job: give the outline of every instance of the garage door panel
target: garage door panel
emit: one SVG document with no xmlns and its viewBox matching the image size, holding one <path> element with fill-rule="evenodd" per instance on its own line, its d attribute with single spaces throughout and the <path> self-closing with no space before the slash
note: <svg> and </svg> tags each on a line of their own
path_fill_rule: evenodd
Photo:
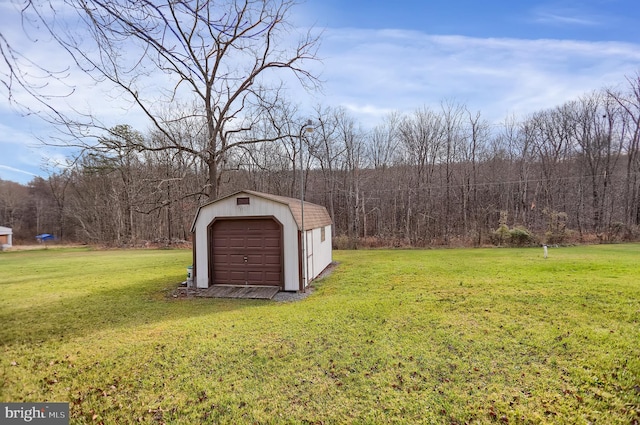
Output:
<svg viewBox="0 0 640 425">
<path fill-rule="evenodd" d="M 211 274 L 213 279 L 213 284 L 259 285 L 282 286 L 283 276 L 282 267 L 282 232 L 280 226 L 274 219 L 253 219 L 221 220 L 214 222 L 210 230 L 210 240 L 212 264 Z"/>
<path fill-rule="evenodd" d="M 262 249 L 264 246 L 264 239 L 259 237 L 260 236 L 250 236 L 246 238 L 246 247 L 254 249 L 259 248 L 257 249 Z"/>
<path fill-rule="evenodd" d="M 212 260 L 213 262 L 218 264 L 227 263 L 229 262 L 228 257 L 228 255 L 218 254 L 217 254 L 213 256 Z"/>
<path fill-rule="evenodd" d="M 221 248 L 228 249 L 232 248 L 232 243 L 230 238 L 224 238 L 220 239 L 220 238 L 214 242 L 214 248 Z"/>
<path fill-rule="evenodd" d="M 250 285 L 260 285 L 279 286 L 279 282 L 280 274 L 278 273 L 253 272 L 248 273 L 247 283 Z"/>
<path fill-rule="evenodd" d="M 227 257 L 227 263 L 230 265 L 243 265 L 245 264 L 244 260 L 245 256 L 241 254 L 235 253 L 230 253 Z"/>
<path fill-rule="evenodd" d="M 239 283 L 244 284 L 244 280 L 245 272 L 242 270 L 231 270 L 228 275 L 230 280 L 236 283 Z"/>
<path fill-rule="evenodd" d="M 238 236 L 234 236 L 229 238 L 228 246 L 233 249 L 242 249 L 244 248 L 246 244 L 246 240 L 244 237 Z"/>
<path fill-rule="evenodd" d="M 248 270 L 247 275 L 248 282 L 260 282 L 264 280 L 264 273 L 261 271 L 249 271 Z"/>
<path fill-rule="evenodd" d="M 217 236 L 212 242 L 214 248 L 217 247 L 228 247 L 229 245 L 228 238 L 223 238 L 219 236 Z"/>
<path fill-rule="evenodd" d="M 265 248 L 277 248 L 279 249 L 281 245 L 280 240 L 279 238 L 264 238 L 263 243 Z"/>
<path fill-rule="evenodd" d="M 229 281 L 231 280 L 231 276 L 228 270 L 222 270 L 224 271 L 219 271 L 217 277 L 219 279 L 222 281 Z"/>
<path fill-rule="evenodd" d="M 265 255 L 263 261 L 264 264 L 269 265 L 279 265 L 280 263 L 280 256 L 278 255 Z"/>
<path fill-rule="evenodd" d="M 280 273 L 278 272 L 265 272 L 265 278 L 266 280 L 271 282 L 275 282 L 279 281 L 280 277 Z"/>
</svg>

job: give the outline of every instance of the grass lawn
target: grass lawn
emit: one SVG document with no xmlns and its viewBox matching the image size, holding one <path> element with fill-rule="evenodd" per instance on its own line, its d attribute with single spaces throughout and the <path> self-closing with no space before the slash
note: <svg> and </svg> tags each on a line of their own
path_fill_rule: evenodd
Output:
<svg viewBox="0 0 640 425">
<path fill-rule="evenodd" d="M 186 276 L 185 267 L 191 263 L 191 251 L 179 250 L 98 251 L 71 249 L 0 253 L 0 401 L 69 401 L 73 423 L 160 423 L 183 424 L 214 423 L 300 423 L 304 424 L 385 423 L 638 424 L 640 417 L 640 244 L 552 248 L 545 260 L 540 249 L 384 250 L 334 252 L 334 259 L 340 263 L 332 275 L 316 283 L 317 290 L 304 301 L 285 303 L 255 300 L 175 299 L 166 295 Z"/>
</svg>

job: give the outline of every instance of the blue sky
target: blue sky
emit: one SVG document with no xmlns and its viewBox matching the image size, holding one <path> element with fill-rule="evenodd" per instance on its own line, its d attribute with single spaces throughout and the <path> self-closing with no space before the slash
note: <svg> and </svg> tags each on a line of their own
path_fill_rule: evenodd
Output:
<svg viewBox="0 0 640 425">
<path fill-rule="evenodd" d="M 391 111 L 409 112 L 424 106 L 436 108 L 444 101 L 464 102 L 471 111 L 480 111 L 485 119 L 497 123 L 510 116 L 521 118 L 534 111 L 553 107 L 603 87 L 624 87 L 626 77 L 640 72 L 640 8 L 637 0 L 543 1 L 448 1 L 308 0 L 295 10 L 295 24 L 325 29 L 319 54 L 323 61 L 315 66 L 325 83 L 322 93 L 311 94 L 293 86 L 292 97 L 309 107 L 319 104 L 345 107 L 366 129 L 378 123 Z M 0 178 L 26 183 L 36 175 L 47 176 L 48 172 L 64 159 L 65 151 L 55 151 L 40 145 L 36 136 L 47 137 L 52 131 L 35 117 L 23 117 L 5 102 L 0 102 Z M 76 74 L 74 82 L 78 88 L 73 106 L 89 107 L 100 112 L 115 124 L 128 123 L 144 132 L 144 126 L 131 111 L 125 111 L 113 102 L 95 102 L 105 97 L 82 76 Z M 1 3 L 0 26 L 4 35 L 19 36 L 16 10 Z M 43 43 L 24 44 L 30 56 L 47 63 L 61 58 Z"/>
<path fill-rule="evenodd" d="M 640 17 L 640 5 L 632 0 L 542 1 L 490 1 L 465 0 L 441 1 L 417 1 L 401 0 L 397 1 L 363 0 L 315 0 L 307 3 L 308 19 L 315 19 L 318 25 L 335 28 L 398 29 L 413 30 L 434 35 L 462 35 L 470 37 L 491 38 L 491 37 L 533 39 L 546 38 L 597 41 L 640 41 L 640 36 L 637 30 Z"/>
</svg>

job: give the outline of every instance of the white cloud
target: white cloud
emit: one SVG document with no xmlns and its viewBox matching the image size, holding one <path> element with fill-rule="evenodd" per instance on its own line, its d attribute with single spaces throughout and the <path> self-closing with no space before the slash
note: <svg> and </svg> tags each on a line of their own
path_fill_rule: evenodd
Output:
<svg viewBox="0 0 640 425">
<path fill-rule="evenodd" d="M 437 36 L 418 31 L 343 29 L 325 29 L 319 54 L 323 63 L 315 65 L 325 83 L 322 97 L 305 93 L 294 78 L 287 80 L 289 97 L 310 107 L 317 102 L 332 106 L 342 106 L 368 127 L 379 124 L 383 116 L 393 111 L 411 111 L 424 106 L 437 107 L 442 101 L 451 100 L 464 103 L 473 111 L 479 110 L 486 119 L 496 122 L 514 114 L 519 117 L 539 110 L 553 107 L 597 89 L 625 83 L 625 76 L 634 75 L 640 68 L 640 44 L 614 42 L 594 42 L 544 39 L 534 40 L 507 38 L 478 38 L 454 35 Z M 74 72 L 69 81 L 78 89 L 72 98 L 59 98 L 56 106 L 66 113 L 73 110 L 95 111 L 108 126 L 127 122 L 143 132 L 146 128 L 146 119 L 115 91 L 107 92 L 85 74 Z M 41 137 L 49 131 L 29 118 L 19 117 L 4 104 L 0 103 L 0 137 L 0 146 L 37 144 L 36 134 Z M 44 163 L 62 163 L 66 152 L 40 150 L 37 154 L 25 148 L 6 169 L 29 170 Z M 51 47 L 44 39 L 24 50 L 36 62 L 63 69 L 69 66 L 68 56 Z M 546 13 L 557 22 L 568 19 L 576 24 L 589 25 L 588 18 L 548 11 L 540 11 L 539 18 Z M 54 93 L 66 93 L 68 86 L 51 84 L 48 88 Z M 162 76 L 165 82 L 153 81 L 154 87 L 174 87 Z M 4 119 L 14 114 L 20 125 Z M 23 102 L 32 102 L 23 94 L 18 94 Z M 4 25 L 8 18 L 0 18 L 0 25 Z"/>
<path fill-rule="evenodd" d="M 349 103 L 342 105 L 346 110 L 358 114 L 364 114 L 378 116 L 383 116 L 393 112 L 395 109 L 373 106 L 375 105 L 366 105 L 348 104 Z"/>
<path fill-rule="evenodd" d="M 26 184 L 39 175 L 27 169 L 19 168 L 19 167 L 0 164 L 0 179 L 5 180 L 17 182 L 22 184 Z M 11 159 L 6 158 L 1 161 L 7 162 Z"/>
<path fill-rule="evenodd" d="M 323 78 L 327 81 L 325 90 L 328 104 L 339 104 L 367 119 L 377 118 L 388 110 L 411 110 L 427 105 L 436 105 L 446 99 L 454 99 L 482 112 L 484 116 L 494 120 L 500 120 L 513 113 L 521 115 L 558 105 L 594 90 L 624 81 L 625 75 L 633 75 L 640 65 L 640 46 L 628 43 L 572 41 L 568 40 L 530 40 L 499 38 L 476 38 L 460 36 L 434 36 L 414 31 L 341 29 L 327 30 L 321 54 L 325 56 Z"/>
<path fill-rule="evenodd" d="M 533 21 L 544 24 L 565 25 L 594 26 L 600 25 L 598 24 L 600 23 L 593 19 L 581 16 L 573 16 L 557 14 L 553 13 L 539 12 Z"/>
<path fill-rule="evenodd" d="M 31 172 L 12 167 L 4 165 L 0 165 L 0 169 L 5 170 L 10 172 L 19 173 L 31 176 L 37 176 L 37 174 L 31 173 Z"/>
</svg>

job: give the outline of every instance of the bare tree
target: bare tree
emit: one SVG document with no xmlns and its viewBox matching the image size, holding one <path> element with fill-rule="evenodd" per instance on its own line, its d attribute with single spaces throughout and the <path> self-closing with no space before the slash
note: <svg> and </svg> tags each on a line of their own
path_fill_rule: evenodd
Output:
<svg viewBox="0 0 640 425">
<path fill-rule="evenodd" d="M 300 122 L 305 121 L 298 117 L 299 107 L 287 101 L 283 101 L 267 110 L 262 122 L 255 130 L 260 133 L 254 135 L 253 139 L 279 140 L 278 143 L 265 142 L 253 145 L 247 145 L 243 147 L 243 154 L 236 168 L 247 168 L 251 171 L 252 183 L 252 188 L 262 191 L 269 191 L 282 195 L 294 197 L 298 196 L 300 188 L 298 182 L 299 173 L 295 172 L 299 168 L 300 142 L 300 129 L 304 126 Z"/>
<path fill-rule="evenodd" d="M 395 177 L 397 167 L 400 161 L 397 153 L 399 144 L 399 126 L 403 117 L 397 112 L 393 112 L 383 118 L 382 123 L 374 128 L 368 139 L 367 150 L 367 158 L 375 171 L 374 188 L 371 192 L 373 196 L 371 200 L 373 205 L 370 209 L 375 214 L 375 234 L 382 237 L 394 236 L 396 229 L 395 221 L 396 215 L 398 181 Z"/>
<path fill-rule="evenodd" d="M 466 235 L 475 227 L 474 240 L 477 245 L 481 244 L 482 234 L 482 229 L 479 223 L 480 219 L 479 214 L 480 209 L 478 192 L 479 178 L 479 165 L 481 161 L 483 153 L 490 138 L 490 130 L 489 123 L 481 118 L 480 111 L 473 115 L 467 108 L 466 112 L 467 118 L 464 139 L 460 149 L 461 153 L 461 166 L 458 173 L 461 180 L 459 186 L 462 193 L 461 211 L 463 226 L 463 234 Z"/>
<path fill-rule="evenodd" d="M 117 240 L 124 243 L 135 243 L 136 236 L 134 218 L 134 212 L 138 208 L 137 197 L 142 190 L 140 179 L 136 177 L 141 167 L 137 153 L 132 147 L 141 144 L 144 136 L 127 125 L 119 125 L 110 130 L 112 137 L 101 138 L 95 149 L 94 155 L 99 155 L 100 165 L 105 171 L 116 173 L 118 182 L 115 186 L 119 196 L 112 206 L 115 211 L 119 212 Z"/>
<path fill-rule="evenodd" d="M 640 72 L 634 78 L 627 78 L 628 84 L 628 89 L 623 92 L 617 92 L 610 90 L 606 93 L 624 110 L 623 125 L 625 127 L 622 150 L 626 156 L 626 173 L 624 199 L 625 221 L 628 226 L 640 225 Z"/>
<path fill-rule="evenodd" d="M 17 228 L 13 231 L 18 231 L 21 212 L 24 208 L 25 201 L 28 197 L 27 188 L 12 181 L 5 181 L 0 179 L 0 222 L 3 226 L 7 226 L 13 228 Z"/>
<path fill-rule="evenodd" d="M 279 101 L 285 71 L 289 71 L 307 88 L 314 88 L 319 80 L 305 68 L 309 60 L 314 60 L 319 37 L 308 32 L 295 42 L 290 42 L 290 13 L 295 4 L 295 0 L 226 0 L 222 2 L 203 0 L 126 1 L 122 0 L 71 0 L 60 2 L 49 0 L 16 0 L 28 19 L 36 19 L 71 57 L 78 67 L 100 84 L 110 84 L 127 97 L 164 137 L 165 144 L 161 146 L 135 142 L 131 149 L 180 151 L 199 157 L 207 166 L 208 182 L 205 191 L 211 198 L 218 195 L 222 163 L 232 149 L 243 145 L 272 140 L 251 138 L 251 130 L 263 113 Z M 48 117 L 74 138 L 75 147 L 92 148 L 91 142 L 77 142 L 85 139 L 88 127 L 108 131 L 110 127 L 102 124 L 99 115 L 84 113 L 82 121 L 56 112 Z M 175 137 L 171 127 L 181 120 L 192 119 L 194 114 L 199 118 L 202 132 L 206 137 L 206 144 L 197 148 Z M 5 42 L 2 49 L 4 60 L 15 64 L 9 45 Z M 175 111 L 171 120 L 165 118 L 167 110 Z M 193 108 L 183 109 L 185 103 L 191 103 Z M 11 79 L 4 78 L 2 83 L 10 85 Z M 13 70 L 10 76 L 23 75 Z"/>
<path fill-rule="evenodd" d="M 315 111 L 317 124 L 313 133 L 306 139 L 311 142 L 309 150 L 321 172 L 323 179 L 322 189 L 324 193 L 324 202 L 335 225 L 338 218 L 336 212 L 336 206 L 338 195 L 338 187 L 339 180 L 338 175 L 339 163 L 346 149 L 340 134 L 340 117 L 344 117 L 346 113 L 343 109 L 317 106 Z"/>
<path fill-rule="evenodd" d="M 398 134 L 398 130 L 401 120 L 401 115 L 396 112 L 392 112 L 384 118 L 382 123 L 373 129 L 367 151 L 370 159 L 374 168 L 385 170 L 391 166 L 394 162 L 396 155 L 395 153 L 399 145 Z"/>
<path fill-rule="evenodd" d="M 530 226 L 529 212 L 534 210 L 536 206 L 535 201 L 535 194 L 530 186 L 535 183 L 533 180 L 534 167 L 531 128 L 527 123 L 522 125 L 516 121 L 516 118 L 512 116 L 505 120 L 503 130 L 499 136 L 499 140 L 506 145 L 504 148 L 508 154 L 509 161 L 514 167 L 514 179 L 516 183 L 515 193 L 513 194 L 514 200 L 514 211 L 513 215 L 516 222 L 524 226 Z"/>
<path fill-rule="evenodd" d="M 404 202 L 404 212 L 405 236 L 413 241 L 419 240 L 428 241 L 435 233 L 435 223 L 432 208 L 434 204 L 432 194 L 436 187 L 434 174 L 438 168 L 446 138 L 446 133 L 442 115 L 441 115 L 426 107 L 420 110 L 415 111 L 413 115 L 405 118 L 399 127 L 401 147 L 403 151 L 405 164 L 410 168 L 409 175 L 405 182 L 406 186 L 406 198 Z"/>
<path fill-rule="evenodd" d="M 611 214 L 607 210 L 611 193 L 611 181 L 622 147 L 618 132 L 620 119 L 619 106 L 610 98 L 599 91 L 590 95 L 584 96 L 579 100 L 568 104 L 566 110 L 573 122 L 573 128 L 571 140 L 578 152 L 578 159 L 581 163 L 581 169 L 590 183 L 592 224 L 591 229 L 598 233 L 602 233 L 611 221 Z"/>
<path fill-rule="evenodd" d="M 444 143 L 441 161 L 444 165 L 442 182 L 445 190 L 444 197 L 444 208 L 442 212 L 442 221 L 443 223 L 442 234 L 445 245 L 449 243 L 451 228 L 452 203 L 453 197 L 452 186 L 454 183 L 455 164 L 460 162 L 459 152 L 462 148 L 462 142 L 464 138 L 462 128 L 462 121 L 464 120 L 465 108 L 463 105 L 455 103 L 451 101 L 446 101 L 441 104 L 441 114 L 444 133 Z"/>
<path fill-rule="evenodd" d="M 572 122 L 569 115 L 561 106 L 553 109 L 537 112 L 530 117 L 525 124 L 526 137 L 530 138 L 531 147 L 536 159 L 540 163 L 541 177 L 534 193 L 533 202 L 537 202 L 538 195 L 540 195 L 539 209 L 554 209 L 561 208 L 562 201 L 557 190 L 559 184 L 568 173 L 566 162 L 572 153 L 570 139 L 572 132 Z"/>
<path fill-rule="evenodd" d="M 52 101 L 57 98 L 66 98 L 74 92 L 73 87 L 66 84 L 65 80 L 69 74 L 69 68 L 64 66 L 59 69 L 48 67 L 37 61 L 32 60 L 24 55 L 5 35 L 0 27 L 0 91 L 3 91 L 9 102 L 23 111 L 27 114 L 38 112 L 40 108 L 44 109 L 47 115 L 61 119 L 64 115 L 53 105 Z M 30 7 L 30 2 L 25 0 L 16 10 Z M 27 94 L 28 100 L 35 100 L 36 104 L 30 106 L 21 95 Z M 23 21 L 23 27 L 27 29 L 29 22 L 27 18 L 27 22 Z M 65 88 L 60 92 L 60 86 Z M 56 89 L 51 88 L 55 85 Z"/>
<path fill-rule="evenodd" d="M 363 133 L 360 129 L 356 127 L 356 121 L 342 109 L 337 111 L 336 117 L 337 131 L 337 136 L 340 145 L 344 147 L 343 154 L 340 165 L 344 178 L 344 182 L 342 188 L 346 200 L 345 204 L 348 227 L 348 234 L 353 237 L 366 236 L 362 229 L 366 227 L 366 223 L 362 223 L 366 218 L 366 206 L 364 196 L 362 190 L 363 178 L 364 180 L 363 170 L 366 166 L 365 159 L 365 149 Z"/>
</svg>

